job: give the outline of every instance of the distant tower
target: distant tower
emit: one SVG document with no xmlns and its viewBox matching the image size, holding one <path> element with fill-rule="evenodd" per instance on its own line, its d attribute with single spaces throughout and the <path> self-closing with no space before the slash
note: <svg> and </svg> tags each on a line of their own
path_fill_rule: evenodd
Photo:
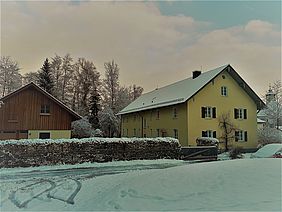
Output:
<svg viewBox="0 0 282 212">
<path fill-rule="evenodd" d="M 269 86 L 269 89 L 266 95 L 266 104 L 270 103 L 271 101 L 275 100 L 275 98 L 276 94 L 272 91 L 271 86 Z"/>
</svg>

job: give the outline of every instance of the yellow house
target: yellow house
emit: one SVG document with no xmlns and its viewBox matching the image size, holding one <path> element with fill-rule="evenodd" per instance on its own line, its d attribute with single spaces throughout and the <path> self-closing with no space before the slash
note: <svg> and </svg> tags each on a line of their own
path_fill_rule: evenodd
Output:
<svg viewBox="0 0 282 212">
<path fill-rule="evenodd" d="M 121 117 L 121 134 L 125 137 L 171 137 L 178 138 L 182 146 L 195 146 L 197 137 L 213 137 L 219 139 L 221 143 L 220 148 L 226 148 L 226 136 L 228 142 L 227 147 L 236 146 L 240 146 L 246 149 L 256 148 L 258 144 L 257 141 L 257 111 L 263 107 L 264 103 L 230 65 L 226 65 L 203 73 L 199 71 L 194 71 L 192 77 L 152 91 L 141 96 L 118 113 Z M 232 128 L 222 128 L 223 123 L 219 124 L 223 116 L 227 117 L 226 124 Z M 228 133 L 224 133 L 225 129 L 227 129 Z"/>
</svg>

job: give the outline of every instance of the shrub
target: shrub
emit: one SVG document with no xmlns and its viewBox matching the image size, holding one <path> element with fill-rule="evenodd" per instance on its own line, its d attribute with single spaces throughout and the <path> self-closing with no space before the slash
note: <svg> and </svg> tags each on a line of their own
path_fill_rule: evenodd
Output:
<svg viewBox="0 0 282 212">
<path fill-rule="evenodd" d="M 242 158 L 242 154 L 243 148 L 241 147 L 236 147 L 232 148 L 229 152 L 229 156 L 231 159 L 235 159 Z"/>
</svg>

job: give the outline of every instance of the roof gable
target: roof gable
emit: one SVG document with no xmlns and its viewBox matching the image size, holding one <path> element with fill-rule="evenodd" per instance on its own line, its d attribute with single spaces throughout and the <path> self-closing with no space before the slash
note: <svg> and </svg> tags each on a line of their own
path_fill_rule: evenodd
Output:
<svg viewBox="0 0 282 212">
<path fill-rule="evenodd" d="M 202 73 L 201 75 L 194 79 L 191 77 L 177 82 L 142 95 L 118 113 L 118 115 L 156 108 L 173 105 L 185 102 L 191 98 L 195 95 L 202 89 L 211 81 L 224 71 L 227 71 L 235 80 L 248 94 L 256 103 L 258 108 L 261 108 L 265 105 L 262 101 L 232 67 L 228 64 L 206 72 Z"/>
<path fill-rule="evenodd" d="M 68 112 L 74 117 L 77 119 L 81 119 L 82 117 L 59 100 L 41 88 L 34 83 L 32 82 L 28 84 L 9 94 L 1 98 L 0 97 L 0 101 L 3 101 L 9 98 L 10 98 L 15 95 L 29 88 L 33 88 L 44 95 L 45 96 L 49 99 L 56 103 L 61 107 Z"/>
</svg>

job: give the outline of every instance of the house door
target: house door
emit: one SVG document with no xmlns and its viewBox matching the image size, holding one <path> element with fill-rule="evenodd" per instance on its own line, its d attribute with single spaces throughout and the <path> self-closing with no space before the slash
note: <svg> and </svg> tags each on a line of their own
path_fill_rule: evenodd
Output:
<svg viewBox="0 0 282 212">
<path fill-rule="evenodd" d="M 40 133 L 39 134 L 39 139 L 50 139 L 50 132 L 42 132 Z"/>
</svg>

